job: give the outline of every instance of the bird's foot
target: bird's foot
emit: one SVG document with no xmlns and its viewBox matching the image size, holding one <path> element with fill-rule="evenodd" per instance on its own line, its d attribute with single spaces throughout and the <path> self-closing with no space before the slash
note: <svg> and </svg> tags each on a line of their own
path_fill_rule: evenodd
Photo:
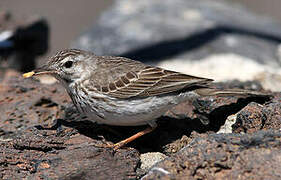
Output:
<svg viewBox="0 0 281 180">
<path fill-rule="evenodd" d="M 155 127 L 150 127 L 146 128 L 146 129 L 139 132 L 130 137 L 119 142 L 115 144 L 107 144 L 107 141 L 106 144 L 101 146 L 99 145 L 97 146 L 104 148 L 111 148 L 115 151 L 119 149 L 127 144 L 144 135 L 148 133 L 149 133 L 155 129 Z"/>
<path fill-rule="evenodd" d="M 124 146 L 126 143 L 122 143 L 122 140 L 121 142 L 115 143 L 115 144 L 107 142 L 106 142 L 103 144 L 98 144 L 96 143 L 92 145 L 99 148 L 110 148 L 114 150 L 115 151 Z"/>
</svg>

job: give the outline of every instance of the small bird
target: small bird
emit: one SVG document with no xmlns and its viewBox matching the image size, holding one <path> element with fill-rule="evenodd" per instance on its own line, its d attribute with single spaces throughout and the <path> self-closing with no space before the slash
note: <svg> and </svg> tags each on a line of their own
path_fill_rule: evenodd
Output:
<svg viewBox="0 0 281 180">
<path fill-rule="evenodd" d="M 221 90 L 215 89 L 210 87 L 212 79 L 193 76 L 148 65 L 142 63 L 137 61 L 122 57 L 104 56 L 98 56 L 90 52 L 76 49 L 67 49 L 59 52 L 48 60 L 48 62 L 41 67 L 23 75 L 26 78 L 46 74 L 54 76 L 65 88 L 79 112 L 95 122 L 102 124 L 118 126 L 131 126 L 148 125 L 148 128 L 130 137 L 111 146 L 115 149 L 117 149 L 147 133 L 153 131 L 157 126 L 156 119 L 174 106 L 184 101 L 194 99 L 203 96 L 211 96 L 215 95 L 226 96 L 265 96 L 262 93 L 239 89 Z"/>
</svg>

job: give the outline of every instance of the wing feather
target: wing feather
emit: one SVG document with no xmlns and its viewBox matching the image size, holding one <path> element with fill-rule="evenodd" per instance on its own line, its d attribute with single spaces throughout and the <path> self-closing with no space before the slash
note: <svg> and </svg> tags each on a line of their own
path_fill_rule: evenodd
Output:
<svg viewBox="0 0 281 180">
<path fill-rule="evenodd" d="M 89 84 L 84 87 L 92 87 L 103 94 L 116 98 L 121 98 L 123 99 L 135 97 L 146 97 L 156 95 L 161 95 L 172 92 L 179 91 L 185 88 L 202 86 L 207 84 L 213 80 L 204 78 L 192 76 L 173 71 L 166 70 L 158 67 L 149 66 L 137 61 L 134 61 L 126 58 L 112 57 L 103 57 L 100 62 L 98 66 L 99 71 L 94 71 L 91 77 L 102 77 L 99 79 L 94 78 L 87 82 L 85 82 Z"/>
<path fill-rule="evenodd" d="M 108 92 L 106 94 L 113 97 L 118 98 L 144 97 L 147 96 L 160 95 L 176 91 L 192 86 L 196 86 L 206 84 L 213 80 L 209 79 L 203 78 L 187 75 L 172 71 L 165 70 L 157 67 L 148 66 L 143 70 L 136 72 L 130 72 L 136 74 L 136 78 L 130 79 L 127 78 L 125 81 L 129 81 L 130 82 L 121 87 L 116 87 L 116 89 Z M 124 80 L 127 76 L 123 76 L 118 80 Z"/>
</svg>

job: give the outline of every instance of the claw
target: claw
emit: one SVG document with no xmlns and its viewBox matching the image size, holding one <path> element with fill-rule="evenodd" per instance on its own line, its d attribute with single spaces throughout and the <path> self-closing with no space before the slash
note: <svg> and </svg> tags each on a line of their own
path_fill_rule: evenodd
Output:
<svg viewBox="0 0 281 180">
<path fill-rule="evenodd" d="M 141 131 L 130 137 L 115 144 L 98 145 L 95 144 L 94 146 L 102 148 L 111 148 L 115 151 L 124 146 L 130 142 L 148 133 L 149 133 L 155 129 L 155 127 L 149 127 L 145 129 L 146 130 Z"/>
</svg>

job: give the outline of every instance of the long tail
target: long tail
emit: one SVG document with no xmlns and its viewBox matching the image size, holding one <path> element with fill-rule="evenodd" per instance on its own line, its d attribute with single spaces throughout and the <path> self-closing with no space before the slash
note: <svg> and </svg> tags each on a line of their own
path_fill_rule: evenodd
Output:
<svg viewBox="0 0 281 180">
<path fill-rule="evenodd" d="M 201 96 L 230 96 L 247 97 L 269 97 L 273 96 L 271 94 L 254 91 L 241 89 L 224 89 L 224 90 L 208 88 L 203 88 L 195 90 L 197 94 L 199 94 Z"/>
</svg>

